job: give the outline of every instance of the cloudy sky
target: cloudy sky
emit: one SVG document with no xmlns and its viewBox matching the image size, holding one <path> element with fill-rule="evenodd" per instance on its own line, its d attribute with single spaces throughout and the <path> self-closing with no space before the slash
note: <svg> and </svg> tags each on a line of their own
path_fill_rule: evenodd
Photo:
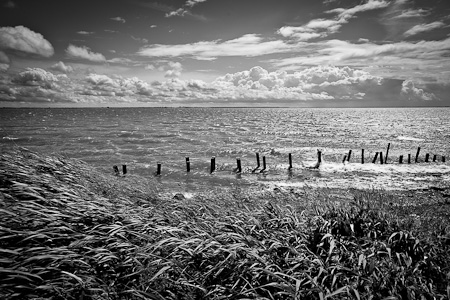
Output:
<svg viewBox="0 0 450 300">
<path fill-rule="evenodd" d="M 450 0 L 143 0 L 0 0 L 0 106 L 260 106 L 425 106 L 450 105 Z"/>
</svg>

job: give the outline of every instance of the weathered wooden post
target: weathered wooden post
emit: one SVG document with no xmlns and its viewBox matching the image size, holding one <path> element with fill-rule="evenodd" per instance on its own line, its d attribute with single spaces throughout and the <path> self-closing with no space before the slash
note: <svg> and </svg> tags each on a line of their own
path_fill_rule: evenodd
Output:
<svg viewBox="0 0 450 300">
<path fill-rule="evenodd" d="M 344 155 L 344 157 L 342 161 L 342 163 L 346 163 L 344 162 L 347 161 L 347 155 Z"/>
<path fill-rule="evenodd" d="M 288 154 L 289 164 L 289 168 L 287 169 L 291 170 L 292 168 L 292 154 L 290 153 Z"/>
<path fill-rule="evenodd" d="M 418 161 L 418 159 L 420 151 L 420 149 L 422 148 L 418 147 L 415 158 L 415 163 L 419 162 Z"/>
<path fill-rule="evenodd" d="M 114 171 L 116 176 L 119 176 L 120 175 L 118 167 L 115 165 L 114 164 L 113 169 Z"/>
<path fill-rule="evenodd" d="M 400 155 L 399 158 L 399 164 L 402 164 L 403 162 L 403 155 Z"/>
<path fill-rule="evenodd" d="M 349 150 L 347 157 L 347 161 L 350 162 L 351 154 L 352 154 L 352 150 Z"/>
<path fill-rule="evenodd" d="M 388 156 L 390 147 L 390 143 L 388 143 L 387 149 L 385 157 L 384 163 L 387 164 Z"/>
<path fill-rule="evenodd" d="M 433 156 L 433 162 L 436 162 L 437 156 L 435 153 Z"/>
<path fill-rule="evenodd" d="M 127 174 L 127 166 L 126 165 L 122 165 L 122 169 L 123 175 Z"/>
<path fill-rule="evenodd" d="M 241 165 L 241 159 L 239 158 L 237 158 L 237 167 L 236 171 L 237 173 L 241 173 L 242 172 Z"/>
<path fill-rule="evenodd" d="M 186 157 L 186 171 L 189 172 L 190 172 L 190 162 L 189 157 Z"/>
<path fill-rule="evenodd" d="M 425 162 L 429 162 L 429 153 L 426 153 L 425 158 Z"/>
<path fill-rule="evenodd" d="M 361 152 L 361 164 L 364 164 L 364 149 L 362 149 Z"/>
<path fill-rule="evenodd" d="M 266 158 L 267 157 L 263 156 L 263 167 L 260 172 L 261 173 L 265 171 L 266 169 Z"/>
<path fill-rule="evenodd" d="M 446 162 L 446 158 L 447 157 L 443 156 L 441 158 L 443 163 L 444 162 L 445 163 Z"/>
<path fill-rule="evenodd" d="M 318 150 L 317 154 L 318 156 L 318 164 L 321 164 L 322 162 L 322 152 Z"/>
<path fill-rule="evenodd" d="M 372 161 L 372 163 L 376 163 L 379 153 L 380 152 L 376 152 L 374 157 Z"/>
<path fill-rule="evenodd" d="M 211 160 L 210 173 L 213 173 L 214 172 L 216 167 L 215 166 L 215 157 L 212 157 Z"/>
<path fill-rule="evenodd" d="M 157 170 L 156 175 L 159 175 L 157 176 L 161 175 L 161 166 L 162 164 L 161 163 L 157 163 Z"/>
<path fill-rule="evenodd" d="M 409 152 L 408 157 L 408 164 L 412 163 L 411 162 L 411 155 Z"/>
<path fill-rule="evenodd" d="M 379 153 L 380 157 L 380 164 L 383 164 L 384 160 L 383 162 L 383 152 L 381 152 Z"/>
</svg>

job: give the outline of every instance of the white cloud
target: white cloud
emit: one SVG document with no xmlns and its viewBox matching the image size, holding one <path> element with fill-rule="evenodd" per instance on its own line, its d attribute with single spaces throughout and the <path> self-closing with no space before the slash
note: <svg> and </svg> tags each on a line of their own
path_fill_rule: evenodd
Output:
<svg viewBox="0 0 450 300">
<path fill-rule="evenodd" d="M 169 69 L 166 71 L 165 76 L 167 78 L 176 78 L 180 77 L 183 67 L 182 67 L 181 63 L 177 62 L 169 62 L 168 65 Z"/>
<path fill-rule="evenodd" d="M 402 19 L 409 18 L 420 18 L 424 17 L 429 14 L 429 11 L 421 8 L 419 9 L 405 9 L 398 12 L 397 13 L 394 17 L 393 15 L 392 18 Z"/>
<path fill-rule="evenodd" d="M 118 17 L 109 18 L 112 20 L 123 23 L 126 23 L 126 20 L 123 18 L 118 16 Z"/>
<path fill-rule="evenodd" d="M 64 73 L 69 73 L 73 72 L 73 68 L 72 66 L 66 65 L 61 61 L 59 61 L 59 62 L 51 66 L 50 69 L 58 71 Z"/>
<path fill-rule="evenodd" d="M 425 32 L 434 30 L 435 29 L 444 27 L 446 24 L 440 21 L 435 21 L 437 22 L 434 22 L 426 24 L 422 24 L 416 25 L 408 30 L 404 33 L 404 36 L 408 37 L 414 35 Z"/>
<path fill-rule="evenodd" d="M 401 95 L 404 99 L 411 101 L 418 101 L 422 100 L 426 101 L 435 100 L 436 98 L 434 94 L 425 92 L 424 90 L 416 87 L 413 81 L 409 80 L 405 80 L 402 84 Z"/>
<path fill-rule="evenodd" d="M 94 34 L 94 32 L 80 31 L 76 32 L 81 35 L 90 35 Z"/>
<path fill-rule="evenodd" d="M 45 57 L 49 57 L 54 54 L 54 50 L 52 45 L 42 35 L 31 30 L 26 27 L 22 26 L 18 26 L 14 27 L 0 27 L 0 50 L 14 50 L 21 51 L 26 53 L 35 54 Z"/>
<path fill-rule="evenodd" d="M 338 15 L 332 19 L 325 19 L 321 18 L 312 20 L 304 25 L 295 27 L 293 26 L 285 26 L 280 28 L 277 32 L 284 37 L 292 38 L 300 41 L 304 41 L 322 37 L 322 38 L 334 33 L 338 32 L 342 25 L 348 23 L 351 18 L 358 13 L 387 7 L 390 3 L 386 1 L 370 0 L 366 3 L 362 4 L 347 9 L 339 8 L 327 11 L 326 13 Z"/>
<path fill-rule="evenodd" d="M 95 62 L 106 62 L 106 58 L 102 55 L 104 54 L 97 53 L 90 51 L 90 48 L 83 46 L 80 47 L 70 44 L 66 50 L 66 53 L 69 57 L 74 58 L 78 58 L 87 60 Z"/>
<path fill-rule="evenodd" d="M 52 73 L 44 70 L 40 68 L 27 68 L 25 71 L 21 72 L 14 78 L 14 82 L 20 85 L 35 86 L 39 86 L 47 88 L 55 88 L 55 82 L 59 81 L 57 77 Z"/>
<path fill-rule="evenodd" d="M 280 40 L 264 41 L 259 35 L 253 34 L 248 34 L 232 40 L 224 41 L 217 40 L 215 41 L 205 41 L 189 44 L 168 45 L 158 44 L 143 47 L 138 51 L 138 55 L 150 57 L 169 57 L 190 56 L 194 58 L 203 59 L 207 60 L 212 58 L 224 56 L 245 56 L 250 57 L 276 53 L 282 53 L 290 51 L 294 45 L 289 45 Z"/>
</svg>

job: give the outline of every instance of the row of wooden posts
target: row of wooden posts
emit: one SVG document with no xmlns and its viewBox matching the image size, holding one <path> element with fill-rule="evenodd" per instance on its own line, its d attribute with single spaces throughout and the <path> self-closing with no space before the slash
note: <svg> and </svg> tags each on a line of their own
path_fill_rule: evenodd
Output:
<svg viewBox="0 0 450 300">
<path fill-rule="evenodd" d="M 387 148 L 386 154 L 383 158 L 383 152 L 376 152 L 374 158 L 372 159 L 372 163 L 375 164 L 379 158 L 380 164 L 387 164 L 388 157 L 390 148 L 390 142 Z M 258 171 L 263 174 L 266 170 L 266 158 L 264 155 L 262 158 L 262 169 L 260 169 L 261 166 L 259 153 L 256 153 L 257 166 L 252 170 L 252 174 Z M 314 169 L 319 167 L 322 161 L 322 153 L 319 149 L 317 153 L 318 157 L 318 160 L 315 166 L 309 167 Z M 211 157 L 210 171 L 211 175 L 216 169 L 216 164 L 215 157 Z M 237 173 L 242 173 L 241 159 L 237 157 L 237 167 L 233 171 Z M 342 163 L 350 162 L 352 151 L 353 150 L 349 150 L 348 154 L 344 156 Z M 190 162 L 189 157 L 186 157 L 186 170 L 189 174 L 191 168 L 190 167 Z M 292 155 L 290 152 L 288 155 L 289 165 L 288 169 L 290 170 L 293 168 L 292 163 Z M 157 165 L 157 170 L 155 175 L 161 175 L 162 164 L 158 162 Z M 419 146 L 415 156 L 414 162 L 417 163 L 418 161 L 421 148 Z M 364 164 L 365 163 L 364 154 L 364 148 L 361 151 L 361 163 Z M 122 164 L 122 171 L 123 175 L 127 174 L 127 166 Z M 115 165 L 113 168 L 116 175 L 120 175 L 119 168 Z M 430 154 L 426 152 L 425 158 L 425 162 L 429 162 L 430 158 Z M 404 156 L 400 154 L 398 163 L 402 165 Z M 432 159 L 433 163 L 437 161 L 437 156 L 438 155 L 434 154 Z M 411 154 L 408 154 L 407 163 L 410 164 L 411 162 Z M 446 156 L 441 156 L 442 163 L 446 161 Z"/>
</svg>

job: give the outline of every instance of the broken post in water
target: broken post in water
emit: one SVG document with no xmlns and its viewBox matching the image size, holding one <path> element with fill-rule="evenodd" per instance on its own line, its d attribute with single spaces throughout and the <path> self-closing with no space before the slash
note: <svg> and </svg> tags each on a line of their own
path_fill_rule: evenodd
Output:
<svg viewBox="0 0 450 300">
<path fill-rule="evenodd" d="M 287 169 L 291 170 L 292 168 L 292 154 L 290 153 L 288 154 L 289 164 L 289 168 Z"/>
<path fill-rule="evenodd" d="M 344 157 L 342 161 L 342 163 L 346 163 L 344 162 L 347 161 L 347 155 L 344 155 Z"/>
<path fill-rule="evenodd" d="M 411 154 L 408 154 L 408 164 L 412 163 L 411 162 Z"/>
<path fill-rule="evenodd" d="M 415 163 L 419 162 L 418 161 L 418 159 L 420 151 L 420 149 L 422 148 L 418 147 L 415 158 Z"/>
<path fill-rule="evenodd" d="M 350 162 L 351 154 L 352 154 L 352 150 L 349 150 L 347 157 L 347 161 Z"/>
<path fill-rule="evenodd" d="M 265 171 L 266 169 L 266 158 L 267 157 L 263 156 L 263 167 L 260 172 L 261 173 Z"/>
<path fill-rule="evenodd" d="M 361 152 L 361 164 L 364 164 L 364 149 L 362 149 Z"/>
<path fill-rule="evenodd" d="M 126 165 L 122 165 L 122 169 L 123 175 L 127 174 L 127 166 Z"/>
<path fill-rule="evenodd" d="M 372 161 L 372 163 L 376 163 L 379 153 L 380 152 L 376 152 L 374 157 Z"/>
<path fill-rule="evenodd" d="M 241 159 L 239 158 L 237 158 L 237 167 L 236 171 L 237 173 L 241 173 L 242 172 L 241 165 Z"/>
<path fill-rule="evenodd" d="M 116 176 L 119 176 L 120 175 L 118 167 L 115 165 L 114 164 L 113 169 L 114 171 Z"/>
<path fill-rule="evenodd" d="M 400 155 L 399 158 L 399 164 L 402 164 L 403 162 L 403 155 Z"/>
<path fill-rule="evenodd" d="M 189 157 L 186 157 L 186 171 L 189 172 L 190 172 L 190 162 Z"/>
<path fill-rule="evenodd" d="M 380 164 L 383 164 L 384 163 L 383 156 L 383 152 L 379 152 L 380 158 Z"/>
<path fill-rule="evenodd" d="M 433 156 L 433 162 L 436 162 L 437 156 L 435 153 Z"/>
<path fill-rule="evenodd" d="M 384 163 L 387 164 L 388 156 L 390 148 L 390 143 L 388 143 L 387 149 L 385 157 Z"/>
<path fill-rule="evenodd" d="M 161 175 L 161 163 L 157 163 L 157 170 L 156 175 L 159 175 L 157 176 Z"/>
<path fill-rule="evenodd" d="M 426 153 L 425 158 L 425 162 L 429 162 L 429 153 Z"/>
<path fill-rule="evenodd" d="M 212 157 L 211 160 L 210 173 L 213 173 L 215 170 L 215 157 Z"/>
<path fill-rule="evenodd" d="M 446 162 L 446 158 L 447 157 L 443 156 L 441 158 L 443 163 L 444 162 L 445 163 Z"/>
</svg>

